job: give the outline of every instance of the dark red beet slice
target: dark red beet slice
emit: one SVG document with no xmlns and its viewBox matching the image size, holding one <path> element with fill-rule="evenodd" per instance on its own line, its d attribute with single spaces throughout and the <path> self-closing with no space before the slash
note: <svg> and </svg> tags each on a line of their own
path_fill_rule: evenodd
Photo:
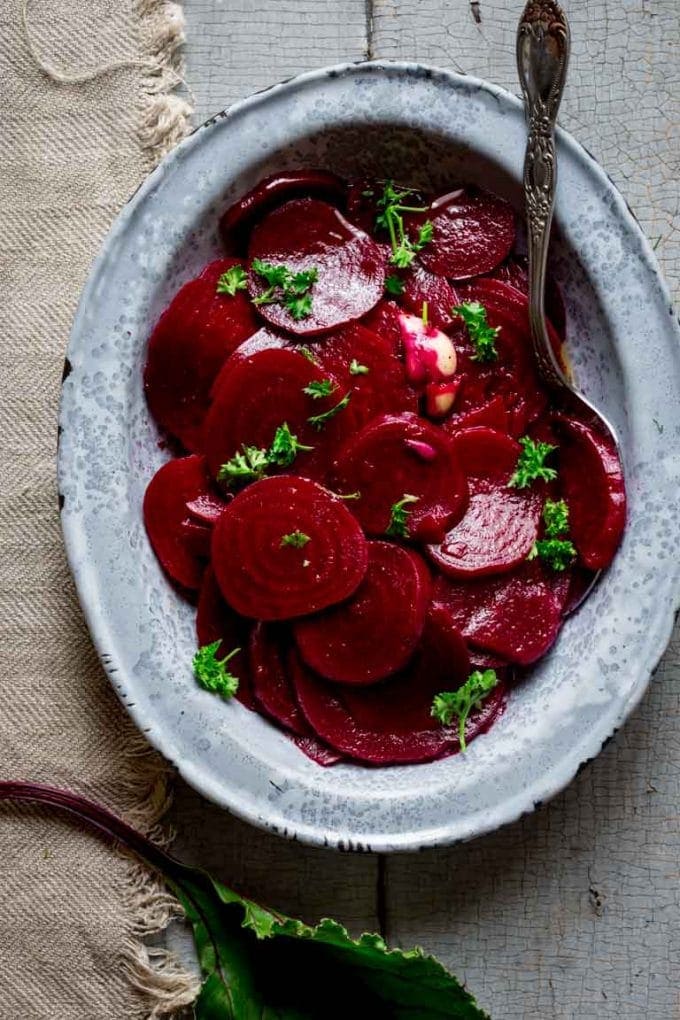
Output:
<svg viewBox="0 0 680 1020">
<path fill-rule="evenodd" d="M 278 427 L 285 423 L 301 444 L 316 447 L 325 438 L 308 421 L 309 417 L 326 411 L 333 407 L 339 397 L 313 400 L 303 390 L 313 382 L 321 382 L 327 374 L 295 350 L 270 347 L 246 357 L 238 355 L 227 363 L 215 384 L 213 402 L 205 421 L 204 445 L 211 473 L 216 476 L 222 464 L 230 460 L 244 445 L 269 448 Z M 305 472 L 310 463 L 310 452 L 299 451 L 295 461 L 294 470 Z M 328 423 L 335 429 L 338 415 Z"/>
<path fill-rule="evenodd" d="M 422 644 L 424 650 L 403 673 L 378 685 L 360 688 L 330 684 L 317 677 L 298 661 L 293 663 L 293 677 L 300 705 L 308 720 L 320 738 L 349 757 L 375 765 L 402 764 L 429 761 L 454 752 L 459 746 L 456 727 L 442 727 L 430 714 L 435 694 L 457 688 L 467 677 L 470 667 L 466 645 L 445 614 L 435 610 L 428 618 Z M 483 704 L 481 711 L 472 714 L 465 729 L 467 742 L 490 726 L 503 704 L 503 685 L 499 684 Z"/>
<path fill-rule="evenodd" d="M 144 521 L 149 540 L 162 567 L 171 578 L 184 588 L 194 590 L 200 588 L 206 560 L 196 553 L 196 536 L 189 526 L 193 523 L 187 508 L 188 502 L 196 500 L 211 490 L 211 484 L 204 458 L 196 455 L 170 460 L 157 471 L 147 487 L 143 504 Z M 196 529 L 201 526 L 193 522 Z"/>
<path fill-rule="evenodd" d="M 619 545 L 625 525 L 626 513 L 626 497 L 621 463 L 611 440 L 587 425 L 572 419 L 560 417 L 555 421 L 560 437 L 559 457 L 560 467 L 559 477 L 563 495 L 569 506 L 571 535 L 584 565 L 592 570 L 604 569 L 610 564 Z"/>
<path fill-rule="evenodd" d="M 245 195 L 227 209 L 220 219 L 219 230 L 226 249 L 229 253 L 245 250 L 248 233 L 254 222 L 276 206 L 291 199 L 306 196 L 314 196 L 333 202 L 344 203 L 346 186 L 342 180 L 328 171 L 307 169 L 280 172 L 266 177 Z"/>
<path fill-rule="evenodd" d="M 432 273 L 454 279 L 464 279 L 488 272 L 505 259 L 513 246 L 515 238 L 515 217 L 511 206 L 503 200 L 488 193 L 470 190 L 460 190 L 435 199 L 428 212 L 418 220 L 431 220 L 434 228 L 433 240 L 419 253 L 422 264 Z"/>
<path fill-rule="evenodd" d="M 279 476 L 255 482 L 234 498 L 214 528 L 212 550 L 212 563 L 224 598 L 242 615 L 265 621 L 288 619 L 316 612 L 349 597 L 356 590 L 366 573 L 368 556 L 366 541 L 356 520 L 340 499 L 312 481 L 292 476 Z M 298 532 L 310 539 L 301 547 L 282 544 L 283 537 Z"/>
<path fill-rule="evenodd" d="M 458 628 L 469 642 L 507 661 L 527 666 L 545 654 L 555 641 L 560 628 L 569 577 L 550 575 L 540 562 L 529 561 L 508 575 L 470 580 L 453 580 L 441 577 L 435 581 L 434 603 L 443 606 L 449 614 L 452 625 Z"/>
<path fill-rule="evenodd" d="M 399 317 L 402 311 L 394 301 L 381 301 L 362 321 L 365 327 L 389 342 L 396 354 L 400 354 L 403 346 L 401 327 Z"/>
<path fill-rule="evenodd" d="M 250 633 L 249 656 L 250 670 L 254 695 L 262 709 L 277 722 L 296 735 L 305 736 L 310 734 L 310 729 L 297 704 L 286 661 L 288 640 L 287 634 L 280 625 L 257 622 Z"/>
<path fill-rule="evenodd" d="M 502 432 L 508 432 L 509 424 L 509 417 L 505 402 L 502 397 L 495 397 L 486 403 L 470 411 L 453 414 L 441 424 L 447 432 L 454 434 L 464 429 L 483 426 Z"/>
<path fill-rule="evenodd" d="M 385 277 L 385 256 L 381 247 L 365 233 L 348 222 L 336 208 L 315 199 L 298 199 L 289 202 L 270 213 L 252 232 L 249 248 L 249 259 L 258 258 L 268 263 L 287 266 L 293 273 L 314 268 L 318 269 L 318 279 L 311 289 L 312 310 L 309 316 L 296 320 L 282 303 L 261 304 L 258 311 L 269 323 L 298 335 L 310 336 L 324 333 L 364 316 L 381 299 Z M 249 288 L 254 297 L 266 290 L 266 282 L 251 271 Z"/>
<path fill-rule="evenodd" d="M 342 493 L 359 491 L 362 496 L 352 504 L 352 510 L 367 532 L 377 535 L 385 534 L 390 524 L 392 506 L 408 495 L 419 497 L 407 506 L 408 537 L 424 541 L 439 541 L 449 525 L 463 514 L 467 501 L 467 484 L 452 442 L 441 429 L 414 415 L 386 415 L 373 420 L 345 444 L 334 465 L 335 486 Z"/>
<path fill-rule="evenodd" d="M 563 342 L 566 335 L 566 310 L 561 288 L 552 276 L 548 272 L 546 280 L 545 306 L 547 316 Z M 510 256 L 506 262 L 496 268 L 491 275 L 491 279 L 495 279 L 508 284 L 526 296 L 528 292 L 528 266 L 526 257 Z"/>
<path fill-rule="evenodd" d="M 250 709 L 256 709 L 257 705 L 253 695 L 247 657 L 249 623 L 237 616 L 223 600 L 212 569 L 208 567 L 205 572 L 198 602 L 196 621 L 197 640 L 200 647 L 220 639 L 222 643 L 217 652 L 218 657 L 223 658 L 236 648 L 241 648 L 240 652 L 229 661 L 229 669 L 240 679 L 236 695 L 238 700 Z"/>
<path fill-rule="evenodd" d="M 398 413 L 406 411 L 416 412 L 418 407 L 417 395 L 406 382 L 403 364 L 395 355 L 389 342 L 356 322 L 347 326 L 320 341 L 310 345 L 313 354 L 323 373 L 336 380 L 339 387 L 335 397 L 336 401 L 347 392 L 351 393 L 349 405 L 337 422 L 342 425 L 345 438 L 375 416 L 384 412 Z M 355 374 L 350 368 L 355 363 Z"/>
<path fill-rule="evenodd" d="M 210 556 L 212 531 L 210 526 L 203 524 L 199 524 L 196 520 L 189 517 L 182 522 L 180 526 L 181 543 L 188 552 L 199 560 L 207 561 Z"/>
<path fill-rule="evenodd" d="M 227 505 L 229 497 L 225 498 L 220 494 L 211 488 L 199 494 L 195 499 L 188 502 L 187 507 L 190 516 L 198 523 L 212 527 L 219 517 Z"/>
<path fill-rule="evenodd" d="M 453 440 L 460 462 L 468 475 L 469 503 L 464 516 L 448 533 L 441 544 L 428 546 L 428 553 L 441 571 L 455 577 L 470 577 L 505 572 L 525 560 L 537 538 L 544 496 L 543 487 L 536 486 L 526 489 L 509 488 L 508 483 L 517 463 L 521 447 L 511 437 L 487 428 L 480 427 L 460 432 Z"/>
<path fill-rule="evenodd" d="M 368 543 L 368 567 L 365 577 L 351 600 L 314 617 L 299 621 L 294 628 L 295 638 L 302 657 L 311 668 L 328 679 L 346 684 L 367 685 L 387 677 L 405 666 L 415 649 L 421 636 L 430 595 L 430 576 L 425 564 L 416 553 L 394 544 L 373 541 Z"/>
<path fill-rule="evenodd" d="M 153 332 L 149 343 L 144 378 L 145 393 L 150 410 L 158 424 L 180 440 L 187 449 L 198 452 L 201 448 L 202 423 L 209 403 L 210 389 L 222 365 L 231 352 L 258 327 L 247 293 L 240 291 L 233 296 L 217 293 L 217 282 L 222 273 L 240 262 L 233 259 L 222 259 L 210 264 L 199 277 L 183 287 L 163 314 Z"/>
<path fill-rule="evenodd" d="M 404 279 L 404 288 L 401 298 L 401 304 L 408 310 L 418 316 L 422 315 L 423 304 L 427 304 L 429 322 L 437 327 L 446 330 L 455 323 L 457 328 L 460 320 L 453 317 L 452 310 L 459 302 L 458 296 L 449 282 L 445 277 L 433 274 L 417 263 Z"/>
<path fill-rule="evenodd" d="M 331 766 L 339 762 L 343 761 L 343 755 L 323 743 L 313 736 L 298 736 L 294 738 L 294 742 L 301 751 L 314 762 L 325 767 Z"/>
</svg>

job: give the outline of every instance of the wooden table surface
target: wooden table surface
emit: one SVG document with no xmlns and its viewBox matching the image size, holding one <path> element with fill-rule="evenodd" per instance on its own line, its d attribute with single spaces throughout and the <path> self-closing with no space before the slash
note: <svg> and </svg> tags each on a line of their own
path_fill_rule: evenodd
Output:
<svg viewBox="0 0 680 1020">
<path fill-rule="evenodd" d="M 394 945 L 418 944 L 435 953 L 465 981 L 496 1020 L 540 1020 L 576 1018 L 680 1019 L 680 810 L 680 632 L 676 634 L 645 699 L 628 724 L 565 793 L 534 814 L 493 835 L 453 849 L 390 857 L 352 856 L 311 849 L 261 833 L 214 808 L 180 783 L 174 811 L 178 851 L 261 901 L 311 920 L 330 913 L 356 931 L 380 928 Z M 187 78 L 196 98 L 196 123 L 240 97 L 302 71 L 333 62 L 371 57 L 417 59 L 479 75 L 517 92 L 513 38 L 522 4 L 509 0 L 273 0 L 183 0 L 187 23 Z M 677 0 L 572 0 L 567 6 L 573 32 L 573 56 L 561 121 L 598 158 L 624 194 L 651 239 L 677 300 L 680 284 L 680 225 L 678 179 L 680 175 L 680 7 Z"/>
</svg>

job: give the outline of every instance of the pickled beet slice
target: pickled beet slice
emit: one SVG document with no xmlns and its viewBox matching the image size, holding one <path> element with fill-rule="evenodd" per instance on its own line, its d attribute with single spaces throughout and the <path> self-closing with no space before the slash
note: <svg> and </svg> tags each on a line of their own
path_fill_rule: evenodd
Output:
<svg viewBox="0 0 680 1020">
<path fill-rule="evenodd" d="M 395 302 L 383 300 L 365 316 L 362 322 L 365 327 L 389 342 L 397 355 L 401 354 L 403 345 L 400 319 L 401 309 Z"/>
<path fill-rule="evenodd" d="M 460 320 L 453 317 L 452 310 L 459 302 L 456 292 L 446 278 L 430 272 L 423 266 L 416 264 L 404 279 L 404 287 L 400 300 L 403 307 L 417 316 L 421 316 L 423 312 L 423 305 L 427 304 L 428 319 L 434 326 L 446 330 L 453 325 L 459 328 Z"/>
<path fill-rule="evenodd" d="M 621 464 L 613 442 L 590 426 L 573 419 L 558 417 L 555 423 L 559 433 L 559 476 L 563 497 L 568 503 L 571 536 L 584 565 L 592 570 L 604 569 L 610 564 L 620 543 L 626 521 L 626 496 Z"/>
<path fill-rule="evenodd" d="M 385 534 L 390 524 L 392 507 L 408 494 L 418 499 L 408 504 L 407 530 L 409 538 L 431 542 L 441 540 L 449 526 L 463 514 L 467 503 L 467 483 L 451 440 L 441 429 L 414 415 L 384 415 L 371 421 L 356 436 L 349 439 L 340 452 L 334 466 L 333 475 L 338 492 L 359 492 L 361 497 L 352 503 L 352 510 L 367 532 L 377 535 Z"/>
<path fill-rule="evenodd" d="M 440 570 L 453 577 L 472 577 L 509 571 L 527 557 L 537 539 L 544 494 L 543 487 L 535 485 L 528 489 L 509 488 L 508 483 L 514 471 L 520 451 L 520 445 L 508 435 L 483 427 L 461 431 L 453 440 L 455 451 L 468 478 L 469 502 L 465 514 L 438 545 L 429 545 L 427 552 Z"/>
<path fill-rule="evenodd" d="M 253 694 L 247 655 L 249 623 L 236 615 L 223 599 L 216 581 L 212 567 L 207 567 L 201 587 L 196 616 L 196 628 L 199 647 L 210 644 L 219 639 L 221 643 L 217 651 L 217 656 L 222 659 L 236 648 L 241 649 L 229 662 L 229 669 L 240 679 L 235 697 L 247 707 L 254 710 L 258 707 Z"/>
<path fill-rule="evenodd" d="M 336 764 L 344 760 L 344 756 L 320 741 L 314 736 L 309 735 L 307 736 L 296 736 L 293 741 L 299 749 L 309 758 L 317 764 L 326 767 Z"/>
<path fill-rule="evenodd" d="M 183 588 L 194 590 L 199 589 L 206 563 L 206 559 L 196 552 L 196 535 L 190 526 L 200 527 L 190 516 L 187 505 L 211 491 L 211 484 L 204 458 L 196 454 L 168 461 L 158 470 L 149 483 L 144 496 L 143 507 L 144 522 L 149 539 L 155 554 L 166 573 Z"/>
<path fill-rule="evenodd" d="M 365 576 L 368 560 L 367 543 L 357 522 L 341 500 L 313 481 L 292 476 L 279 476 L 256 481 L 232 500 L 213 530 L 212 563 L 224 598 L 241 615 L 265 621 L 283 620 L 316 612 L 351 596 Z M 300 534 L 308 540 L 301 546 L 283 543 L 284 536 Z"/>
<path fill-rule="evenodd" d="M 146 399 L 156 422 L 179 440 L 190 451 L 201 452 L 202 423 L 208 406 L 211 387 L 222 365 L 232 351 L 257 328 L 257 321 L 247 294 L 240 290 L 234 296 L 217 293 L 217 280 L 228 269 L 241 263 L 233 259 L 220 259 L 206 267 L 199 277 L 185 285 L 177 294 L 156 325 L 149 342 L 144 378 Z"/>
<path fill-rule="evenodd" d="M 258 258 L 267 263 L 286 266 L 294 273 L 315 268 L 318 272 L 318 279 L 309 292 L 312 299 L 311 314 L 296 320 L 283 304 L 277 302 L 260 305 L 258 309 L 263 318 L 273 325 L 298 335 L 310 336 L 324 333 L 364 316 L 381 299 L 385 277 L 385 254 L 380 245 L 358 228 L 349 223 L 336 208 L 316 199 L 297 199 L 289 202 L 270 213 L 252 232 L 249 248 L 249 260 Z M 266 281 L 250 270 L 250 291 L 255 298 L 267 289 Z"/>
<path fill-rule="evenodd" d="M 346 195 L 346 184 L 338 177 L 326 170 L 301 170 L 283 171 L 266 177 L 246 194 L 227 209 L 220 219 L 219 228 L 227 252 L 243 251 L 247 243 L 248 233 L 254 222 L 276 206 L 291 199 L 306 196 L 315 196 L 334 202 L 343 203 Z"/>
<path fill-rule="evenodd" d="M 475 409 L 460 413 L 454 413 L 442 423 L 442 427 L 448 432 L 454 434 L 464 429 L 482 426 L 488 427 L 497 431 L 508 432 L 509 426 L 509 418 L 507 409 L 503 398 L 499 396 L 493 398 Z"/>
<path fill-rule="evenodd" d="M 336 399 L 349 392 L 351 396 L 346 410 L 337 421 L 337 425 L 343 425 L 345 437 L 355 431 L 376 415 L 387 412 L 398 413 L 406 411 L 416 412 L 418 407 L 417 395 L 406 381 L 403 364 L 396 356 L 389 342 L 360 324 L 353 323 L 309 346 L 321 371 L 338 382 Z"/>
<path fill-rule="evenodd" d="M 421 262 L 431 273 L 454 279 L 466 279 L 491 270 L 507 257 L 515 241 L 515 215 L 510 205 L 502 199 L 485 192 L 462 189 L 436 199 L 425 213 L 417 221 L 431 220 L 434 229 L 433 240 L 420 251 Z"/>
<path fill-rule="evenodd" d="M 568 575 L 551 576 L 539 561 L 529 561 L 509 575 L 469 580 L 452 580 L 441 576 L 436 580 L 433 601 L 444 608 L 449 614 L 451 624 L 459 629 L 469 642 L 507 661 L 521 665 L 529 665 L 543 656 L 553 644 L 561 626 L 562 612 L 568 589 Z"/>
<path fill-rule="evenodd" d="M 216 477 L 222 464 L 230 460 L 244 445 L 269 449 L 278 427 L 285 423 L 301 444 L 316 448 L 328 434 L 327 429 L 322 436 L 307 419 L 333 407 L 342 394 L 334 398 L 313 399 L 304 391 L 312 382 L 321 383 L 327 374 L 296 350 L 270 347 L 244 357 L 237 355 L 226 364 L 215 384 L 213 402 L 205 421 L 204 432 L 204 446 L 210 470 Z M 298 451 L 293 468 L 304 473 L 310 463 L 310 451 Z M 337 427 L 337 415 L 329 424 L 331 433 Z"/>
<path fill-rule="evenodd" d="M 248 654 L 253 692 L 258 703 L 269 716 L 296 735 L 305 736 L 310 735 L 310 728 L 298 707 L 286 662 L 289 640 L 287 633 L 280 625 L 258 622 L 253 627 L 250 636 Z"/>
<path fill-rule="evenodd" d="M 300 662 L 293 660 L 293 677 L 300 705 L 312 727 L 322 740 L 351 758 L 374 765 L 403 764 L 429 761 L 454 752 L 460 748 L 455 726 L 443 727 L 430 715 L 434 696 L 442 691 L 455 689 L 465 681 L 471 668 L 467 648 L 458 631 L 452 627 L 447 614 L 434 610 L 428 617 L 422 643 L 423 653 L 417 655 L 406 670 L 381 684 L 360 688 L 330 684 L 317 677 Z M 472 712 L 466 728 L 467 742 L 489 727 L 502 707 L 504 688 L 501 682 L 484 702 L 480 711 Z"/>
<path fill-rule="evenodd" d="M 387 677 L 405 666 L 414 651 L 422 633 L 431 587 L 429 572 L 421 558 L 414 552 L 386 542 L 368 542 L 368 567 L 365 577 L 350 600 L 321 614 L 298 622 L 293 629 L 298 648 L 306 664 L 327 679 L 346 684 L 367 685 Z"/>
<path fill-rule="evenodd" d="M 566 338 L 566 310 L 561 288 L 549 272 L 546 278 L 545 303 L 546 314 L 562 341 Z M 526 258 L 515 255 L 510 257 L 506 262 L 496 268 L 491 275 L 492 279 L 508 284 L 526 296 L 528 295 L 528 263 Z"/>
</svg>

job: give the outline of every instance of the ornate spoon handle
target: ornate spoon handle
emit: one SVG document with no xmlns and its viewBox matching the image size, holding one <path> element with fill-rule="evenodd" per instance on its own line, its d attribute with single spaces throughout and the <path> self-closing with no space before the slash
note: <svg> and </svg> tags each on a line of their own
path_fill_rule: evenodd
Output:
<svg viewBox="0 0 680 1020">
<path fill-rule="evenodd" d="M 570 47 L 570 34 L 565 14 L 555 0 L 529 0 L 520 21 L 517 38 L 517 65 L 526 108 L 529 129 L 524 168 L 524 188 L 528 234 L 530 319 L 535 353 L 541 373 L 547 383 L 563 389 L 566 382 L 549 340 L 545 318 L 544 297 L 548 248 L 555 196 L 556 174 L 555 141 L 554 133 L 557 114 L 564 88 Z"/>
</svg>

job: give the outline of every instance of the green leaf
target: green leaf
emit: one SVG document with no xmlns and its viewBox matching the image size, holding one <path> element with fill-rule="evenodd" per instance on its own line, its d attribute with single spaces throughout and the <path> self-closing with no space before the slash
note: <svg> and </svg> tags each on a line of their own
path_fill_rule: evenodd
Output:
<svg viewBox="0 0 680 1020">
<path fill-rule="evenodd" d="M 553 571 L 562 572 L 574 562 L 577 557 L 577 550 L 570 539 L 549 538 L 536 541 L 527 558 L 531 560 L 539 556 Z"/>
<path fill-rule="evenodd" d="M 238 691 L 239 679 L 227 667 L 227 663 L 242 649 L 238 648 L 232 650 L 225 658 L 217 659 L 217 652 L 221 643 L 221 639 L 218 640 L 207 645 L 200 647 L 194 656 L 192 662 L 194 674 L 200 686 L 209 691 L 218 694 L 226 699 L 230 699 Z"/>
<path fill-rule="evenodd" d="M 287 423 L 283 423 L 276 431 L 271 445 L 267 455 L 269 463 L 282 467 L 288 467 L 293 463 L 299 451 L 310 451 L 314 447 L 299 443 L 296 435 L 292 434 Z"/>
<path fill-rule="evenodd" d="M 322 429 L 326 423 L 347 406 L 350 400 L 351 392 L 348 391 L 338 403 L 329 410 L 318 415 L 309 417 L 307 421 L 318 430 Z"/>
<path fill-rule="evenodd" d="M 312 380 L 307 386 L 303 388 L 303 392 L 315 399 L 330 396 L 337 388 L 336 384 L 330 379 L 325 379 L 321 380 Z"/>
<path fill-rule="evenodd" d="M 471 996 L 439 962 L 418 949 L 389 949 L 379 935 L 365 934 L 354 940 L 338 922 L 324 918 L 316 927 L 259 906 L 211 878 L 206 872 L 182 864 L 103 807 L 81 796 L 35 784 L 0 781 L 0 799 L 45 804 L 70 812 L 90 825 L 111 844 L 125 846 L 165 877 L 165 882 L 181 903 L 192 929 L 203 982 L 194 1007 L 195 1020 L 396 1020 L 490 1020 Z"/>
<path fill-rule="evenodd" d="M 262 293 L 252 299 L 255 305 L 274 303 L 280 303 L 286 308 L 294 319 L 299 320 L 310 315 L 312 310 L 312 296 L 308 293 L 318 278 L 318 269 L 314 267 L 294 273 L 289 267 L 265 262 L 256 258 L 251 263 L 252 271 L 265 280 L 268 286 Z"/>
<path fill-rule="evenodd" d="M 351 375 L 364 375 L 369 374 L 370 370 L 368 366 L 359 363 L 356 359 L 352 359 L 349 367 L 349 371 Z"/>
<path fill-rule="evenodd" d="M 567 503 L 563 500 L 556 501 L 546 500 L 543 510 L 543 518 L 545 526 L 545 533 L 548 538 L 556 538 L 567 533 L 569 529 L 569 511 Z"/>
<path fill-rule="evenodd" d="M 298 321 L 309 316 L 312 311 L 312 298 L 310 294 L 305 294 L 301 296 L 290 295 L 286 292 L 283 301 L 286 308 L 294 319 Z"/>
<path fill-rule="evenodd" d="M 391 295 L 396 296 L 400 296 L 404 290 L 404 284 L 400 277 L 393 275 L 388 275 L 385 280 L 385 291 Z"/>
<path fill-rule="evenodd" d="M 242 266 L 237 265 L 232 267 L 220 276 L 217 282 L 216 292 L 221 294 L 223 293 L 234 297 L 238 290 L 246 290 L 248 280 L 246 272 Z"/>
<path fill-rule="evenodd" d="M 465 726 L 470 713 L 475 706 L 480 707 L 482 700 L 491 692 L 498 682 L 497 674 L 492 668 L 482 671 L 477 670 L 470 674 L 466 681 L 458 690 L 450 692 L 442 692 L 435 696 L 430 714 L 443 725 L 450 726 L 456 717 L 458 721 L 458 733 L 461 751 L 465 752 L 466 748 L 465 733 Z"/>
<path fill-rule="evenodd" d="M 304 357 L 314 365 L 319 365 L 313 351 L 308 345 L 301 345 L 296 348 L 296 351 Z"/>
<path fill-rule="evenodd" d="M 408 518 L 411 512 L 406 509 L 407 505 L 417 502 L 419 497 L 409 494 L 405 494 L 402 499 L 392 505 L 390 512 L 390 521 L 386 530 L 386 534 L 395 537 L 407 538 L 409 536 L 408 523 Z"/>
<path fill-rule="evenodd" d="M 283 535 L 281 541 L 281 547 L 285 547 L 288 546 L 296 548 L 302 548 L 311 540 L 309 536 L 297 530 L 291 533 Z"/>
<path fill-rule="evenodd" d="M 255 258 L 251 264 L 251 268 L 254 273 L 264 279 L 270 288 L 285 287 L 288 283 L 292 276 L 291 270 L 285 265 L 277 265 Z"/>
<path fill-rule="evenodd" d="M 420 226 L 417 240 L 414 244 L 418 251 L 422 250 L 425 246 L 433 240 L 434 232 L 434 226 L 432 222 L 428 220 Z"/>
<path fill-rule="evenodd" d="M 217 480 L 229 484 L 236 482 L 247 482 L 257 480 L 263 477 L 269 464 L 268 455 L 266 449 L 243 445 L 242 452 L 237 452 L 231 459 L 220 467 L 217 476 Z"/>
<path fill-rule="evenodd" d="M 496 339 L 501 327 L 492 327 L 488 325 L 486 309 L 479 301 L 465 302 L 452 308 L 452 313 L 463 319 L 467 328 L 470 340 L 475 350 L 471 360 L 483 362 L 494 360 L 499 356 L 496 347 Z"/>
<path fill-rule="evenodd" d="M 550 454 L 557 449 L 555 445 L 539 441 L 534 441 L 527 435 L 518 440 L 522 448 L 517 463 L 515 471 L 508 483 L 509 487 L 525 488 L 535 481 L 540 480 L 548 482 L 558 477 L 556 469 L 546 466 L 545 461 Z"/>
</svg>

